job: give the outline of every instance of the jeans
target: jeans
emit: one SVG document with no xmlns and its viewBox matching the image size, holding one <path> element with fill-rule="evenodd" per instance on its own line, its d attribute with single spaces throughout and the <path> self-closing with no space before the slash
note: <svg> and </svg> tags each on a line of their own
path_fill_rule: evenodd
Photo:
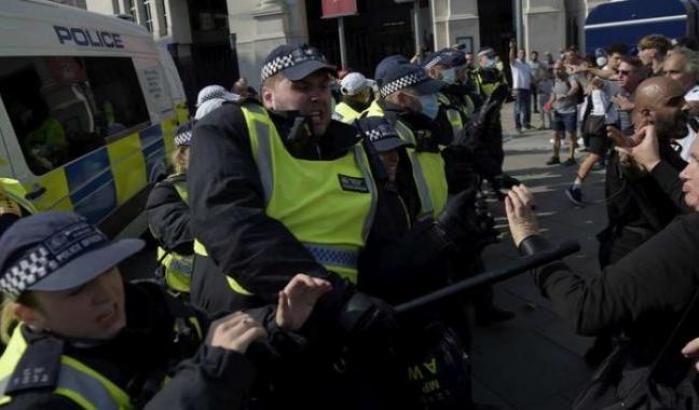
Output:
<svg viewBox="0 0 699 410">
<path fill-rule="evenodd" d="M 531 97 L 530 90 L 526 89 L 516 89 L 517 92 L 514 109 L 515 125 L 516 129 L 521 129 L 522 127 L 529 128 L 531 127 L 531 123 L 530 119 L 531 115 Z"/>
</svg>

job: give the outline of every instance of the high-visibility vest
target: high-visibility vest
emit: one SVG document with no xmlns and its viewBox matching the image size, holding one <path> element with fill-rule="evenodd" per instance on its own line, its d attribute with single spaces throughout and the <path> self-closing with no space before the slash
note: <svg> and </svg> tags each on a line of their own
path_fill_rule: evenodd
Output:
<svg viewBox="0 0 699 410">
<path fill-rule="evenodd" d="M 344 102 L 341 102 L 335 106 L 335 109 L 333 114 L 333 118 L 337 120 L 345 123 L 350 124 L 356 119 L 360 116 L 360 112 L 356 111 L 349 105 Z"/>
<path fill-rule="evenodd" d="M 374 100 L 367 109 L 363 111 L 360 115 L 360 116 L 365 117 L 365 116 L 374 117 L 382 117 L 384 116 L 384 112 L 382 107 L 378 104 L 377 100 Z"/>
<path fill-rule="evenodd" d="M 458 139 L 464 132 L 464 124 L 462 118 L 461 113 L 458 108 L 453 108 L 451 101 L 445 94 L 439 93 L 438 98 L 439 103 L 444 107 L 447 117 L 452 129 L 454 139 Z"/>
<path fill-rule="evenodd" d="M 413 147 L 406 150 L 411 163 L 413 172 L 413 176 L 420 199 L 421 205 L 421 210 L 417 219 L 436 218 L 443 213 L 448 197 L 448 188 L 445 169 L 445 162 L 440 152 L 422 151 L 416 151 Z M 409 127 L 399 120 L 394 125 L 400 137 L 416 146 L 416 139 L 413 132 Z"/>
<path fill-rule="evenodd" d="M 406 151 L 411 164 L 414 182 L 419 195 L 421 207 L 417 220 L 440 216 L 447 202 L 448 192 L 444 161 L 440 152 L 417 151 L 413 148 L 407 148 Z M 416 139 L 411 129 L 398 119 L 394 125 L 399 136 L 412 144 L 416 146 Z M 362 115 L 384 117 L 383 109 L 374 101 L 371 106 Z"/>
<path fill-rule="evenodd" d="M 103 375 L 89 367 L 85 364 L 67 355 L 61 355 L 58 379 L 53 393 L 70 399 L 83 409 L 90 410 L 128 410 L 135 409 L 128 394 L 123 390 Z M 12 401 L 12 396 L 7 394 L 8 385 L 19 362 L 27 348 L 27 343 L 21 331 L 23 325 L 19 324 L 15 329 L 5 351 L 0 359 L 0 408 Z"/>
<path fill-rule="evenodd" d="M 171 289 L 177 292 L 190 292 L 191 286 L 191 278 L 193 270 L 193 255 L 181 255 L 177 252 L 167 251 L 163 248 L 159 246 L 157 250 L 157 257 L 164 269 L 164 276 L 167 286 Z M 182 180 L 173 182 L 173 186 L 181 199 L 184 203 L 188 203 L 188 194 L 186 188 L 186 182 Z"/>
<path fill-rule="evenodd" d="M 480 89 L 485 96 L 486 97 L 490 96 L 495 89 L 501 84 L 505 83 L 502 73 L 498 72 L 497 76 L 497 81 L 491 82 L 484 82 L 481 71 L 480 70 L 475 74 L 476 81 Z"/>
<path fill-rule="evenodd" d="M 38 211 L 32 202 L 25 198 L 27 193 L 24 187 L 17 180 L 8 178 L 0 178 L 0 182 L 7 196 L 27 211 L 32 214 L 38 213 Z"/>
<path fill-rule="evenodd" d="M 357 264 L 359 252 L 363 248 L 372 225 L 378 196 L 367 155 L 359 142 L 343 156 L 334 160 L 313 161 L 295 158 L 287 150 L 277 129 L 265 109 L 254 103 L 242 107 L 247 127 L 253 155 L 263 187 L 266 215 L 279 221 L 302 243 L 319 264 L 355 283 L 357 278 Z M 252 294 L 226 272 L 228 281 L 232 289 L 238 293 L 246 295 Z M 194 250 L 197 255 L 207 256 L 208 252 L 200 241 L 195 240 Z"/>
</svg>

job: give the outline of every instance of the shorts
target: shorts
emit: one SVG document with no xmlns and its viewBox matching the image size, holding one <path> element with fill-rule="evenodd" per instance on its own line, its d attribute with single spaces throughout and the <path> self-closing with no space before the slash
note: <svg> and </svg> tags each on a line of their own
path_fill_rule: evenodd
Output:
<svg viewBox="0 0 699 410">
<path fill-rule="evenodd" d="M 572 133 L 576 132 L 577 128 L 577 111 L 562 114 L 556 111 L 555 110 L 553 121 L 553 128 L 555 131 Z"/>
<path fill-rule="evenodd" d="M 588 145 L 588 152 L 604 157 L 609 147 L 609 139 L 607 138 L 606 133 L 595 135 L 590 135 Z"/>
</svg>

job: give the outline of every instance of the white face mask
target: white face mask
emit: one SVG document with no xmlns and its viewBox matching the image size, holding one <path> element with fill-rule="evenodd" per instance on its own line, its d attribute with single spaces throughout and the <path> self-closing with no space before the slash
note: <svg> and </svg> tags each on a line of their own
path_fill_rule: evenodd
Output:
<svg viewBox="0 0 699 410">
<path fill-rule="evenodd" d="M 485 66 L 487 68 L 494 68 L 496 67 L 496 63 L 494 59 L 491 59 L 489 58 L 486 63 Z"/>
<path fill-rule="evenodd" d="M 604 67 L 607 63 L 607 58 L 602 56 L 596 58 L 596 63 L 598 67 Z"/>
<path fill-rule="evenodd" d="M 456 80 L 456 72 L 455 68 L 451 68 L 441 72 L 441 80 L 449 84 L 454 84 Z"/>
</svg>

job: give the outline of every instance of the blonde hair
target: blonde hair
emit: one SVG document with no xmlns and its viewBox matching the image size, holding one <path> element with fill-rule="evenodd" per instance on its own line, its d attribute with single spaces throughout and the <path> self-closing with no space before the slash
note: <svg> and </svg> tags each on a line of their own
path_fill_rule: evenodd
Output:
<svg viewBox="0 0 699 410">
<path fill-rule="evenodd" d="M 190 148 L 187 146 L 180 146 L 174 150 L 170 159 L 175 173 L 179 174 L 183 174 L 187 172 L 188 167 L 187 150 Z"/>
<path fill-rule="evenodd" d="M 0 339 L 4 345 L 8 343 L 16 326 L 20 323 L 20 321 L 15 314 L 16 305 L 22 305 L 31 308 L 38 309 L 38 302 L 31 292 L 23 292 L 16 300 L 4 298 L 0 310 Z"/>
</svg>

